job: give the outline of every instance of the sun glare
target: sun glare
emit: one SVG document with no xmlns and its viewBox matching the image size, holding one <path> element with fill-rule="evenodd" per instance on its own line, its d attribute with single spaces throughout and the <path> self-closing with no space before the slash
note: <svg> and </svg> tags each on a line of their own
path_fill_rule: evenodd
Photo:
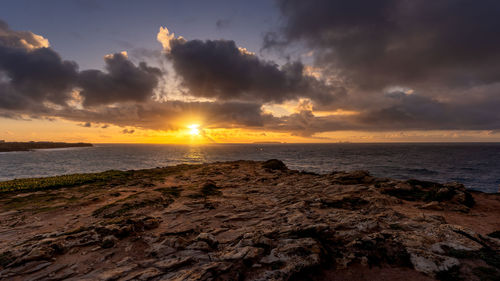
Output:
<svg viewBox="0 0 500 281">
<path fill-rule="evenodd" d="M 200 124 L 192 124 L 187 127 L 191 130 L 189 130 L 189 134 L 193 136 L 196 136 L 200 134 L 199 125 Z"/>
</svg>

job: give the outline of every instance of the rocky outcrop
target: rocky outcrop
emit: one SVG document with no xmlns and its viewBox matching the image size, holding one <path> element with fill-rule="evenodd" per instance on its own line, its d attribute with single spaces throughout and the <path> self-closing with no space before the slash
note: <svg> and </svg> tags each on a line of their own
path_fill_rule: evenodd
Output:
<svg viewBox="0 0 500 281">
<path fill-rule="evenodd" d="M 240 161 L 202 165 L 163 174 L 156 169 L 150 185 L 136 184 L 132 178 L 108 185 L 90 185 L 39 192 L 2 194 L 0 220 L 0 280 L 401 280 L 500 280 L 500 241 L 497 234 L 500 229 L 500 196 L 469 191 L 459 183 L 442 184 L 411 180 L 405 181 L 377 178 L 364 171 L 342 172 L 320 175 L 289 170 L 279 159 L 263 162 Z"/>
<path fill-rule="evenodd" d="M 285 164 L 281 161 L 276 159 L 271 159 L 262 163 L 262 167 L 269 170 L 279 170 L 283 171 L 288 169 L 287 168 Z"/>
</svg>

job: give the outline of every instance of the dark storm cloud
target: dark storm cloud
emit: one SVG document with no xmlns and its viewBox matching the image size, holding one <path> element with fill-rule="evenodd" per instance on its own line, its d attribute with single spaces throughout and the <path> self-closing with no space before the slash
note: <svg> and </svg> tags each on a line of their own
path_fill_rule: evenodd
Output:
<svg viewBox="0 0 500 281">
<path fill-rule="evenodd" d="M 318 0 L 312 1 L 290 0 L 279 0 L 279 6 L 284 17 L 284 25 L 280 33 L 270 33 L 266 36 L 265 47 L 280 45 L 287 45 L 294 42 L 303 42 L 316 51 L 317 63 L 340 75 L 357 86 L 379 89 L 389 85 L 404 84 L 415 86 L 425 83 L 445 83 L 449 87 L 460 87 L 500 81 L 500 35 L 500 22 L 498 18 L 500 11 L 500 2 L 492 0 L 478 1 L 461 0 L 415 1 L 383 0 L 379 1 L 361 0 L 346 1 L 338 0 Z"/>
<path fill-rule="evenodd" d="M 283 19 L 281 29 L 266 34 L 263 47 L 269 49 L 275 48 L 285 53 L 288 47 L 301 46 L 314 53 L 315 66 L 321 68 L 325 76 L 335 78 L 335 85 L 343 86 L 348 89 L 347 97 L 332 105 L 316 104 L 313 108 L 324 110 L 340 108 L 357 111 L 358 115 L 344 116 L 314 117 L 311 112 L 303 111 L 280 120 L 281 129 L 298 130 L 306 133 L 346 129 L 375 131 L 384 130 L 492 130 L 500 128 L 500 97 L 500 36 L 500 19 L 500 1 L 443 0 L 439 1 L 357 0 L 350 1 L 332 0 L 301 1 L 297 0 L 277 0 Z"/>
<path fill-rule="evenodd" d="M 221 102 L 219 103 L 215 103 L 210 106 L 207 111 L 207 121 L 217 127 L 235 127 L 239 126 L 246 127 L 263 127 L 265 124 L 267 116 L 261 111 L 261 104 L 249 102 Z"/>
<path fill-rule="evenodd" d="M 163 74 L 160 70 L 142 63 L 134 65 L 123 52 L 105 56 L 105 71 L 95 70 L 87 70 L 79 72 L 76 63 L 62 60 L 58 54 L 49 47 L 48 40 L 30 32 L 19 32 L 10 30 L 6 24 L 1 22 L 0 30 L 0 116 L 15 119 L 58 117 L 78 122 L 83 127 L 93 127 L 93 124 L 101 124 L 100 128 L 106 128 L 110 124 L 125 127 L 124 133 L 134 133 L 129 127 L 158 130 L 178 129 L 180 120 L 194 116 L 201 116 L 208 127 L 256 127 L 263 126 L 266 115 L 262 113 L 261 104 L 254 102 L 193 102 L 173 101 L 161 102 L 151 99 L 160 79 Z M 79 106 L 74 106 L 79 100 L 83 103 Z M 79 97 L 73 94 L 79 91 Z"/>
<path fill-rule="evenodd" d="M 345 93 L 343 89 L 331 87 L 311 76 L 305 75 L 303 63 L 297 62 L 292 62 L 280 67 L 274 63 L 260 59 L 255 55 L 237 47 L 234 41 L 218 40 L 209 40 L 205 41 L 195 40 L 186 40 L 179 38 L 170 40 L 170 49 L 167 54 L 168 58 L 172 61 L 175 71 L 183 80 L 184 84 L 189 90 L 189 94 L 198 97 L 215 98 L 221 100 L 239 100 L 269 102 L 281 102 L 302 97 L 308 97 L 317 102 L 329 103 Z"/>
<path fill-rule="evenodd" d="M 58 54 L 47 48 L 41 48 L 31 51 L 26 51 L 25 49 L 9 48 L 0 46 L 0 70 L 5 76 L 5 80 L 1 85 L 2 93 L 0 96 L 3 107 L 21 108 L 30 105 L 31 102 L 38 102 L 49 101 L 53 103 L 63 105 L 68 98 L 68 94 L 71 90 L 77 77 L 77 67 L 75 63 L 61 60 Z"/>
<path fill-rule="evenodd" d="M 78 83 L 82 90 L 80 94 L 84 99 L 84 105 L 91 106 L 119 102 L 134 101 L 138 102 L 145 101 L 153 95 L 153 91 L 157 87 L 159 78 L 162 73 L 158 68 L 151 67 L 142 61 L 137 67 L 124 54 L 118 53 L 115 54 L 106 56 L 105 59 L 107 73 L 97 70 L 85 70 L 80 73 Z"/>
<path fill-rule="evenodd" d="M 474 101 L 447 103 L 414 94 L 410 95 L 402 92 L 394 92 L 387 96 L 393 102 L 379 108 L 368 109 L 352 115 L 339 115 L 317 116 L 308 108 L 284 117 L 268 119 L 267 128 L 273 130 L 290 132 L 295 135 L 310 137 L 317 133 L 333 131 L 342 131 L 349 130 L 374 132 L 379 131 L 434 130 L 500 130 L 500 116 L 497 111 L 500 106 L 500 98 L 486 100 L 479 98 Z"/>
<path fill-rule="evenodd" d="M 76 63 L 62 60 L 60 56 L 48 47 L 48 41 L 42 37 L 29 32 L 20 32 L 10 30 L 6 24 L 0 21 L 0 107 L 8 109 L 18 109 L 36 107 L 40 106 L 40 103 L 47 101 L 60 105 L 64 105 L 78 75 Z"/>
<path fill-rule="evenodd" d="M 68 95 L 74 85 L 77 77 L 77 65 L 72 62 L 62 60 L 57 53 L 47 48 L 41 48 L 31 51 L 18 48 L 11 48 L 0 46 L 0 77 L 3 75 L 3 81 L 0 79 L 0 107 L 17 109 L 31 106 L 35 103 L 47 101 L 57 104 L 63 105 L 69 97 Z"/>
<path fill-rule="evenodd" d="M 238 47 L 234 41 L 218 40 L 199 41 L 176 38 L 165 29 L 159 38 L 168 59 L 187 91 L 186 96 L 215 99 L 211 102 L 162 100 L 152 99 L 165 72 L 144 63 L 133 64 L 124 52 L 105 56 L 105 70 L 79 70 L 76 63 L 64 60 L 50 47 L 46 39 L 30 32 L 13 31 L 0 21 L 0 116 L 11 118 L 39 118 L 58 117 L 94 127 L 120 126 L 128 133 L 135 128 L 158 130 L 178 129 L 182 121 L 200 115 L 206 128 L 250 128 L 286 132 L 307 137 L 321 132 L 345 130 L 378 131 L 411 130 L 500 130 L 500 77 L 500 55 L 493 51 L 500 49 L 499 39 L 494 35 L 499 24 L 483 6 L 498 10 L 494 2 L 441 1 L 437 3 L 383 0 L 379 2 L 356 0 L 352 3 L 343 1 L 280 1 L 285 21 L 282 31 L 266 37 L 268 46 L 287 46 L 296 42 L 304 42 L 314 53 L 317 64 L 328 83 L 311 75 L 301 62 L 292 62 L 279 66 Z M 300 98 L 313 100 L 309 106 L 287 116 L 275 117 L 262 111 L 262 104 L 279 103 Z M 316 115 L 318 110 L 333 111 L 337 109 L 356 111 L 351 115 Z M 143 51 L 143 57 L 158 57 L 157 53 Z M 448 14 L 444 13 L 445 5 L 449 5 Z M 471 20 L 470 24 L 462 23 L 464 19 Z"/>
<path fill-rule="evenodd" d="M 368 111 L 360 115 L 357 121 L 370 127 L 374 127 L 377 130 L 401 129 L 422 130 L 487 130 L 500 128 L 500 114 L 498 114 L 498 108 L 500 108 L 500 98 L 491 98 L 485 99 L 481 97 L 475 100 L 470 99 L 460 102 L 442 102 L 431 98 L 415 95 L 408 95 L 401 92 L 399 95 L 395 95 L 391 98 L 398 100 L 392 106 Z M 481 94 L 470 92 L 471 95 L 475 94 L 479 96 Z"/>
<path fill-rule="evenodd" d="M 68 106 L 68 102 L 73 98 L 72 91 L 80 88 L 84 106 L 93 106 L 118 102 L 134 101 L 138 102 L 145 101 L 153 95 L 153 90 L 156 88 L 161 71 L 142 62 L 136 66 L 122 53 L 105 56 L 106 72 L 95 70 L 78 71 L 78 65 L 74 62 L 62 60 L 58 53 L 49 47 L 48 40 L 39 35 L 26 31 L 12 31 L 5 22 L 0 21 L 0 108 L 12 110 L 19 110 L 24 109 L 28 113 L 42 114 L 51 110 L 47 106 L 47 102 L 62 107 Z"/>
<path fill-rule="evenodd" d="M 303 111 L 279 118 L 270 118 L 267 127 L 271 130 L 290 132 L 293 135 L 305 137 L 310 137 L 317 133 L 332 131 L 344 130 L 352 127 L 347 124 L 348 120 L 343 120 L 342 118 L 332 117 L 318 117 L 314 116 L 313 112 L 309 110 L 301 110 Z"/>
</svg>

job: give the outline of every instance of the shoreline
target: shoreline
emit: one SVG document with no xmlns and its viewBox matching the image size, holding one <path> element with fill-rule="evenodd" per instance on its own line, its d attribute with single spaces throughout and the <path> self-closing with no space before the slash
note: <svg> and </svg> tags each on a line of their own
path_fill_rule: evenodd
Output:
<svg viewBox="0 0 500 281">
<path fill-rule="evenodd" d="M 469 188 L 489 192 L 498 192 L 500 181 L 496 170 L 500 165 L 500 158 L 494 156 L 500 153 L 500 145 L 474 145 L 470 144 L 457 146 L 449 145 L 410 145 L 406 144 L 394 145 L 319 145 L 250 145 L 179 146 L 161 145 L 97 145 L 93 147 L 64 149 L 43 150 L 33 153 L 24 152 L 4 153 L 0 160 L 0 180 L 61 175 L 75 173 L 92 173 L 114 169 L 124 170 L 142 169 L 187 163 L 210 163 L 216 161 L 230 161 L 245 159 L 261 161 L 271 158 L 280 158 L 293 169 L 322 173 L 328 173 L 333 170 L 354 170 L 361 169 L 369 171 L 375 176 L 399 179 L 417 178 L 424 180 L 442 182 L 459 181 Z M 9 163 L 17 163 L 15 166 Z"/>
<path fill-rule="evenodd" d="M 150 170 L 161 169 L 178 166 L 191 165 L 195 166 L 204 165 L 215 165 L 224 163 L 229 162 L 248 161 L 252 161 L 254 160 L 238 160 L 234 161 L 218 161 L 205 163 L 195 164 L 179 164 L 170 166 L 151 168 L 146 168 L 127 170 L 107 170 L 95 172 L 72 173 L 52 175 L 43 176 L 29 177 L 6 179 L 0 180 L 0 194 L 2 191 L 2 187 L 4 187 L 10 182 L 25 182 L 51 180 L 57 181 L 58 178 L 67 178 L 83 176 L 95 177 L 99 177 L 99 175 L 104 174 L 111 172 L 116 173 L 122 173 L 124 174 L 132 172 L 146 172 Z M 500 194 L 500 186 L 498 191 L 494 192 L 489 192 L 471 188 L 464 186 L 465 190 L 469 192 L 475 193 L 494 194 Z M 299 170 L 295 170 L 301 173 L 314 175 L 321 176 L 327 176 L 332 173 L 318 173 L 311 171 Z M 463 184 L 459 182 L 435 182 L 426 180 L 422 180 L 422 182 L 433 183 L 441 186 L 454 183 Z M 398 178 L 380 177 L 378 178 L 384 178 L 402 182 L 410 180 L 419 180 L 415 178 L 405 179 Z M 370 171 L 362 170 L 365 172 L 371 175 Z M 347 173 L 354 172 L 359 172 L 357 171 L 347 171 Z M 263 161 L 253 161 L 255 162 L 261 162 Z M 346 172 L 345 170 L 340 172 Z"/>
<path fill-rule="evenodd" d="M 50 279 L 127 280 L 350 280 L 448 280 L 452 279 L 477 280 L 500 277 L 500 194 L 468 190 L 459 183 L 440 184 L 426 181 L 377 178 L 364 171 L 338 172 L 323 175 L 290 170 L 278 159 L 263 162 L 238 161 L 193 165 L 181 165 L 152 169 L 69 175 L 51 178 L 19 180 L 18 191 L 0 193 L 0 280 Z"/>
<path fill-rule="evenodd" d="M 90 147 L 94 146 L 90 143 L 85 143 L 81 142 L 77 143 L 53 142 L 0 142 L 0 152 L 7 152 L 26 151 L 30 151 L 38 149 L 51 149 L 62 148 L 83 147 Z"/>
</svg>

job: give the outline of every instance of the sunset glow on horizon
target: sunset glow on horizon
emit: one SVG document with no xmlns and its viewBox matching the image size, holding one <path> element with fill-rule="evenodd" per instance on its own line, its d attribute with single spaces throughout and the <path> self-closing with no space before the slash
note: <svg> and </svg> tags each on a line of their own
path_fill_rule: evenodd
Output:
<svg viewBox="0 0 500 281">
<path fill-rule="evenodd" d="M 500 1 L 444 0 L 435 1 L 367 0 L 146 0 L 1 0 L 0 5 L 0 233 L 0 280 L 363 280 L 500 280 L 497 258 L 500 208 L 500 21 Z"/>
<path fill-rule="evenodd" d="M 242 143 L 265 142 L 309 143 L 344 142 L 500 142 L 499 86 L 496 29 L 491 26 L 500 10 L 496 3 L 473 4 L 467 9 L 452 1 L 434 6 L 388 1 L 383 4 L 373 4 L 360 0 L 347 5 L 340 1 L 319 1 L 316 6 L 307 1 L 273 1 L 235 2 L 227 1 L 227 9 L 199 1 L 176 4 L 166 1 L 151 1 L 154 5 L 135 3 L 121 10 L 114 9 L 115 0 L 84 5 L 81 1 L 60 1 L 53 6 L 20 1 L 6 1 L 0 15 L 0 141 L 82 141 L 98 143 Z M 60 14 L 58 21 L 77 21 L 77 25 L 56 24 L 45 19 Z M 441 20 L 450 8 L 457 12 L 448 21 Z M 355 24 L 351 20 L 361 13 L 366 20 Z M 123 21 L 132 17 L 147 17 L 148 21 Z"/>
</svg>

